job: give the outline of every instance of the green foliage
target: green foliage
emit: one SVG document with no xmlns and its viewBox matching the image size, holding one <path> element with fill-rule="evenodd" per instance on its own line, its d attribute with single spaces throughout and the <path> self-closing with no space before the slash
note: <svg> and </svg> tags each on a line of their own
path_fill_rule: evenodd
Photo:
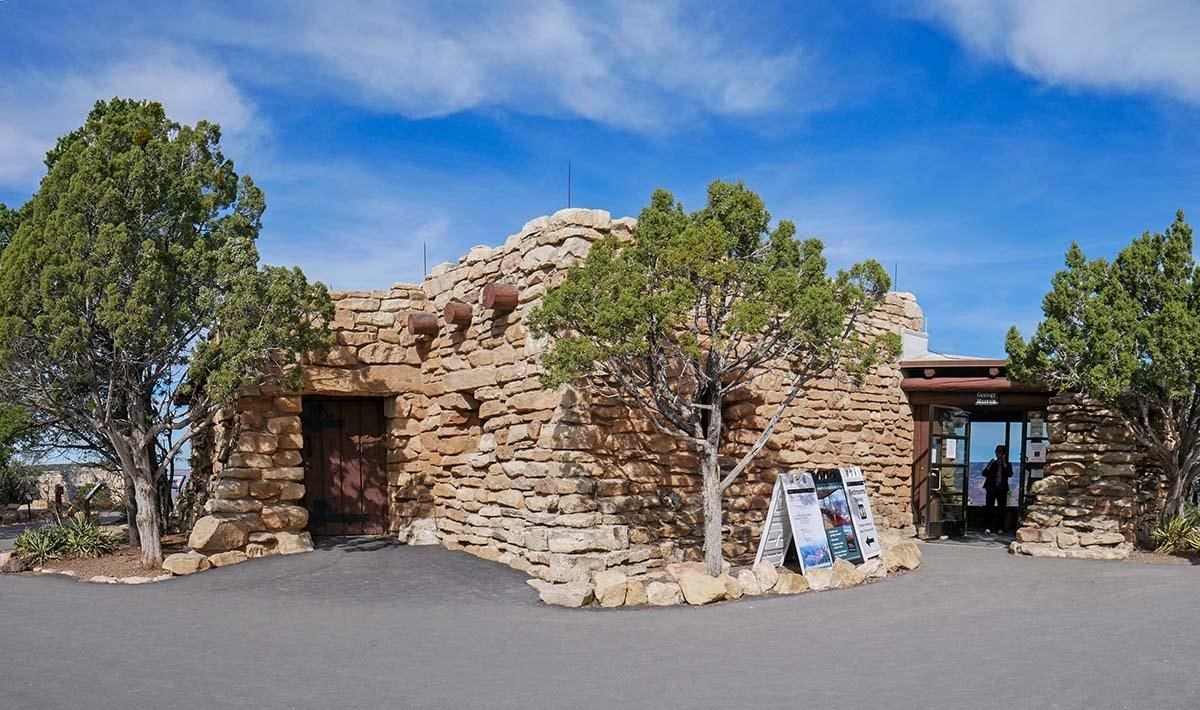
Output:
<svg viewBox="0 0 1200 710">
<path fill-rule="evenodd" d="M 62 556 L 69 559 L 80 558 L 94 558 L 113 553 L 117 548 L 119 543 L 115 536 L 106 532 L 94 521 L 71 518 L 56 528 L 61 544 Z"/>
<path fill-rule="evenodd" d="M 1195 507 L 1186 507 L 1182 512 L 1165 520 L 1152 531 L 1151 538 L 1159 552 L 1170 554 L 1175 553 L 1200 552 L 1200 510 Z"/>
<path fill-rule="evenodd" d="M 36 491 L 36 477 L 28 468 L 10 462 L 0 466 L 0 505 L 16 503 L 25 504 L 27 495 L 33 495 Z"/>
<path fill-rule="evenodd" d="M 111 509 L 113 504 L 113 498 L 112 493 L 106 484 L 95 494 L 87 504 L 93 510 L 102 510 Z M 83 510 L 85 507 L 85 498 L 97 484 L 93 484 L 88 486 L 79 487 L 74 494 L 72 501 L 73 506 L 78 510 Z"/>
<path fill-rule="evenodd" d="M 48 561 L 61 558 L 63 550 L 62 540 L 56 525 L 25 529 L 15 540 L 13 549 L 17 556 L 31 566 L 41 565 Z"/>
<path fill-rule="evenodd" d="M 785 220 L 770 230 L 770 216 L 759 196 L 742 185 L 715 181 L 709 188 L 707 207 L 689 215 L 666 190 L 657 190 L 639 217 L 635 243 L 625 246 L 611 236 L 595 244 L 582 264 L 571 267 L 563 284 L 547 293 L 542 305 L 530 316 L 534 333 L 557 338 L 544 359 L 546 385 L 555 386 L 592 373 L 597 364 L 607 359 L 677 357 L 700 373 L 710 364 L 741 377 L 750 372 L 744 365 L 782 357 L 795 371 L 844 366 L 851 374 L 862 375 L 882 356 L 895 350 L 894 338 L 874 339 L 846 329 L 847 320 L 869 313 L 891 287 L 886 271 L 875 261 L 866 261 L 829 278 L 822 244 L 818 239 L 796 240 L 794 224 Z"/>
<path fill-rule="evenodd" d="M 1009 372 L 1015 379 L 1043 383 L 1055 390 L 1079 392 L 1105 403 L 1124 416 L 1152 464 L 1166 473 L 1170 484 L 1167 514 L 1177 512 L 1195 483 L 1200 466 L 1200 276 L 1193 254 L 1192 231 L 1181 211 L 1165 233 L 1145 233 L 1120 251 L 1115 260 L 1088 259 L 1076 243 L 1066 254 L 1066 268 L 1055 275 L 1043 303 L 1044 318 L 1029 342 L 1014 328 L 1008 333 Z"/>
<path fill-rule="evenodd" d="M 309 283 L 298 269 L 260 267 L 256 245 L 265 206 L 263 193 L 248 176 L 239 176 L 221 151 L 219 126 L 202 120 L 192 127 L 169 120 L 159 103 L 115 98 L 97 103 L 81 128 L 60 139 L 46 157 L 47 172 L 36 194 L 20 211 L 19 223 L 0 259 L 0 392 L 40 420 L 53 422 L 62 437 L 92 449 L 142 485 L 140 495 L 153 498 L 153 482 L 197 428 L 242 387 L 279 381 L 297 384 L 296 362 L 304 354 L 327 350 L 332 337 L 325 325 L 334 310 L 323 284 Z M 144 549 L 144 563 L 155 564 L 160 551 Z M 154 500 L 138 501 L 139 508 L 157 510 Z M 167 451 L 167 432 L 177 431 Z"/>
<path fill-rule="evenodd" d="M 14 550 L 19 558 L 31 565 L 40 565 L 50 560 L 59 559 L 94 558 L 113 553 L 118 547 L 119 543 L 116 537 L 104 531 L 95 521 L 71 518 L 60 525 L 51 525 L 24 530 L 15 541 Z"/>
</svg>

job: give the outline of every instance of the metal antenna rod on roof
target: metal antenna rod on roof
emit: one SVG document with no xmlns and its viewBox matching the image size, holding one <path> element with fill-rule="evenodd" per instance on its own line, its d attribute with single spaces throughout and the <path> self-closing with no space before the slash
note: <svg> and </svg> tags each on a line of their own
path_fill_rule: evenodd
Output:
<svg viewBox="0 0 1200 710">
<path fill-rule="evenodd" d="M 898 261 L 894 263 L 893 289 L 891 289 L 895 292 L 899 292 L 898 283 Z"/>
<path fill-rule="evenodd" d="M 427 242 L 423 241 L 422 245 L 423 257 L 423 264 L 424 276 L 427 277 L 429 272 L 428 273 L 427 256 Z"/>
<path fill-rule="evenodd" d="M 571 201 L 572 193 L 571 195 L 572 185 L 571 186 L 572 178 L 572 168 L 571 163 L 572 162 L 568 161 L 567 189 L 567 207 L 570 208 L 571 206 Z"/>
</svg>

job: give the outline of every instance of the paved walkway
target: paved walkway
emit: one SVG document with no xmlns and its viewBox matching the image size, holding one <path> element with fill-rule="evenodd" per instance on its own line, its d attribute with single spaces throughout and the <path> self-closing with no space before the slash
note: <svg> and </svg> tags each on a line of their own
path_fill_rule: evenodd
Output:
<svg viewBox="0 0 1200 710">
<path fill-rule="evenodd" d="M 443 708 L 449 710 L 520 708 L 973 708 L 1200 708 L 1200 567 L 1013 558 L 997 548 L 926 544 L 925 565 L 915 573 L 850 590 L 730 603 L 704 609 L 570 610 L 543 607 L 515 571 L 459 553 L 361 541 L 288 558 L 271 558 L 160 584 L 132 587 L 81 584 L 59 578 L 0 576 L 0 708 Z"/>
</svg>

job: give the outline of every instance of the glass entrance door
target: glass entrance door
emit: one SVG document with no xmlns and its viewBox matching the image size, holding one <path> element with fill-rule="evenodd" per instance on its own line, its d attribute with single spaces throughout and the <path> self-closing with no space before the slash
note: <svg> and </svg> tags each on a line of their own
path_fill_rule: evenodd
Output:
<svg viewBox="0 0 1200 710">
<path fill-rule="evenodd" d="M 930 407 L 930 438 L 927 474 L 928 478 L 925 532 L 927 537 L 957 536 L 964 534 L 966 515 L 966 488 L 968 475 L 970 432 L 970 415 L 961 409 L 934 405 Z"/>
</svg>

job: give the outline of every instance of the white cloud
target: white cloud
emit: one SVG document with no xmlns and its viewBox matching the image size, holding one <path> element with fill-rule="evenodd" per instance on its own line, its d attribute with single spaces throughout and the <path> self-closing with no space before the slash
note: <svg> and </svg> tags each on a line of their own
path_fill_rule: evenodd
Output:
<svg viewBox="0 0 1200 710">
<path fill-rule="evenodd" d="M 1200 103 L 1200 44 L 1195 40 L 1200 33 L 1200 5 L 1190 0 L 1123 0 L 1119 2 L 1096 2 L 1092 0 L 1016 0 L 981 2 L 974 0 L 922 0 L 923 14 L 949 29 L 970 50 L 989 59 L 1008 62 L 1018 70 L 1048 84 L 1077 88 L 1155 93 L 1191 103 Z"/>
<path fill-rule="evenodd" d="M 152 49 L 132 57 L 100 66 L 91 71 L 71 70 L 52 75 L 42 72 L 9 72 L 0 88 L 0 105 L 7 107 L 0 114 L 0 185 L 31 189 L 44 172 L 42 160 L 57 138 L 82 124 L 95 101 L 112 97 L 151 98 L 162 102 L 172 119 L 190 124 L 204 118 L 221 123 L 223 142 L 231 153 L 256 139 L 263 132 L 253 104 L 235 87 L 224 70 L 198 57 L 170 50 Z"/>
<path fill-rule="evenodd" d="M 240 17 L 207 16 L 203 33 L 266 56 L 281 58 L 295 71 L 297 62 L 311 67 L 319 89 L 377 110 L 417 118 L 436 117 L 474 109 L 500 108 L 533 115 L 574 116 L 632 130 L 657 132 L 694 115 L 758 116 L 782 108 L 794 113 L 824 107 L 828 102 L 814 86 L 799 102 L 792 92 L 812 61 L 793 49 L 772 53 L 745 41 L 735 41 L 700 10 L 672 2 L 591 2 L 575 4 L 554 0 L 488 4 L 320 2 L 260 6 L 260 21 L 246 22 Z"/>
</svg>

